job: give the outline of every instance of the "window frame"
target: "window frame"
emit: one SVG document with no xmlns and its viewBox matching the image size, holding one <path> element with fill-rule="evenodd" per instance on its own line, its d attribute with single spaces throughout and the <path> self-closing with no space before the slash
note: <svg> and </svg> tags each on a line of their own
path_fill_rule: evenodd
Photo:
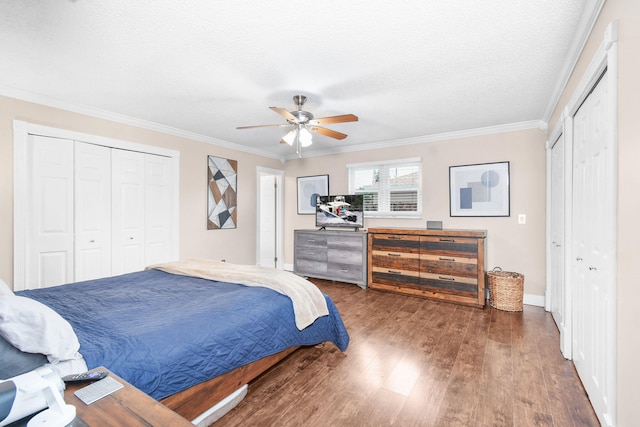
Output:
<svg viewBox="0 0 640 427">
<path fill-rule="evenodd" d="M 347 164 L 349 192 L 351 194 L 366 194 L 366 192 L 356 191 L 355 175 L 355 171 L 379 169 L 380 184 L 377 191 L 378 210 L 381 206 L 388 210 L 378 211 L 365 210 L 365 217 L 372 218 L 380 218 L 413 219 L 422 218 L 422 185 L 423 178 L 421 158 L 414 158 L 400 159 L 384 161 Z M 418 179 L 416 193 L 416 210 L 410 211 L 391 211 L 392 194 L 389 175 L 389 170 L 396 168 L 408 167 L 417 166 Z"/>
</svg>

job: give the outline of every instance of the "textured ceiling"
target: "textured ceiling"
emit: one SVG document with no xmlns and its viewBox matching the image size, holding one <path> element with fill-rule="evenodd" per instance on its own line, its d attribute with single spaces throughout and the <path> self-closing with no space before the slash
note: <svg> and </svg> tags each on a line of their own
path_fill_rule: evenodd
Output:
<svg viewBox="0 0 640 427">
<path fill-rule="evenodd" d="M 496 126 L 534 126 L 547 121 L 576 55 L 603 0 L 557 0 L 337 1 L 262 1 L 74 0 L 0 0 L 0 93 L 96 114 L 110 114 L 125 121 L 138 120 L 192 133 L 207 141 L 246 147 L 250 151 L 281 158 L 295 156 L 295 149 L 278 143 L 286 131 L 281 128 L 235 130 L 237 126 L 284 123 L 284 119 L 267 108 L 273 106 L 294 109 L 292 95 L 303 94 L 309 98 L 304 108 L 318 117 L 350 113 L 359 116 L 360 122 L 326 125 L 349 136 L 341 141 L 317 135 L 306 153 L 356 149 L 393 143 L 406 143 L 421 137 Z"/>
</svg>

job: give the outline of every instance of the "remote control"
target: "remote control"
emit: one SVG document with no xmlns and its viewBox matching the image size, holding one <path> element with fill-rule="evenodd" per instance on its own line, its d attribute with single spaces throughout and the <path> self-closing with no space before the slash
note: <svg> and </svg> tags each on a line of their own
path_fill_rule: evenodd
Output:
<svg viewBox="0 0 640 427">
<path fill-rule="evenodd" d="M 105 371 L 97 371 L 93 372 L 86 372 L 78 374 L 73 374 L 62 377 L 62 380 L 66 383 L 76 383 L 96 381 L 104 378 L 109 374 Z"/>
</svg>

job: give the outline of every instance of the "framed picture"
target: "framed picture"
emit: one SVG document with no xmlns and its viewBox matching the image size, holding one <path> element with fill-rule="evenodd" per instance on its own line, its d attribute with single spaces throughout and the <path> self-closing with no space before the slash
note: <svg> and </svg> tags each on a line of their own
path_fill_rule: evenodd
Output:
<svg viewBox="0 0 640 427">
<path fill-rule="evenodd" d="M 316 214 L 316 196 L 329 196 L 329 175 L 315 175 L 317 176 L 297 177 L 297 214 Z"/>
<path fill-rule="evenodd" d="M 510 216 L 510 203 L 509 162 L 490 163 L 458 166 L 450 166 L 449 170 L 450 194 L 450 217 Z"/>
<path fill-rule="evenodd" d="M 237 226 L 237 181 L 238 161 L 208 155 L 208 161 L 207 203 L 207 230 L 222 229 L 235 229 Z"/>
</svg>

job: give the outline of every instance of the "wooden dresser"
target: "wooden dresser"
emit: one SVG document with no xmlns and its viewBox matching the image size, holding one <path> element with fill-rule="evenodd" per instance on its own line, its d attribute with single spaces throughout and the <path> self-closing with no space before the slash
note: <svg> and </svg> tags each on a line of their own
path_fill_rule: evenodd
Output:
<svg viewBox="0 0 640 427">
<path fill-rule="evenodd" d="M 485 258 L 486 230 L 441 230 L 390 228 L 369 228 L 368 233 L 368 284 L 370 288 L 432 298 L 479 307 L 485 307 Z"/>
<path fill-rule="evenodd" d="M 363 288 L 367 287 L 367 233 L 358 231 L 318 230 L 294 230 L 294 273 L 303 276 L 353 283 Z"/>
</svg>

